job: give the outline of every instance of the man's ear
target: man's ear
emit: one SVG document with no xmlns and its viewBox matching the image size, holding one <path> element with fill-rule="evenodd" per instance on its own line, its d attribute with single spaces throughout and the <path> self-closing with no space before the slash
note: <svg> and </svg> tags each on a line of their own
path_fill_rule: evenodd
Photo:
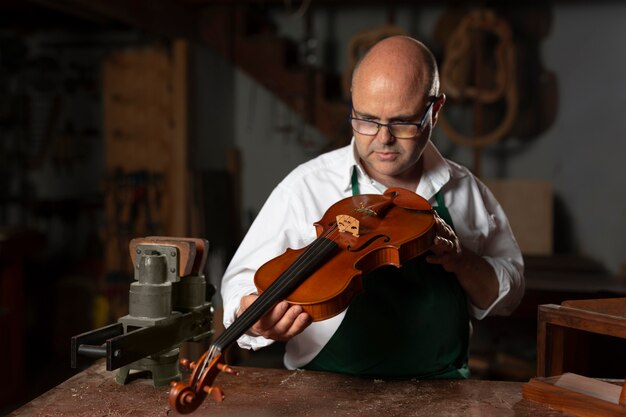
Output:
<svg viewBox="0 0 626 417">
<path fill-rule="evenodd" d="M 432 124 L 434 127 L 438 119 L 438 115 L 444 104 L 446 99 L 445 94 L 442 93 L 442 94 L 436 97 L 433 105 L 432 116 Z"/>
</svg>

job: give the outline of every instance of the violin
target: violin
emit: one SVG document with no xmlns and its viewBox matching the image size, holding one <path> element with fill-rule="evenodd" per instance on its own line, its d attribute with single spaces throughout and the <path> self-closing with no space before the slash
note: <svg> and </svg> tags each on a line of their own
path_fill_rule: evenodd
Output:
<svg viewBox="0 0 626 417">
<path fill-rule="evenodd" d="M 433 245 L 435 237 L 435 213 L 428 201 L 411 191 L 401 188 L 390 188 L 383 194 L 362 194 L 343 199 L 332 205 L 315 225 L 317 237 L 310 245 L 297 250 L 291 249 L 261 266 L 255 274 L 254 281 L 260 295 L 210 346 L 196 363 L 181 358 L 180 364 L 192 370 L 188 383 L 172 382 L 169 395 L 169 403 L 171 408 L 182 414 L 192 413 L 209 394 L 218 402 L 224 399 L 222 388 L 212 385 L 219 372 L 236 374 L 235 370 L 224 363 L 223 352 L 279 301 L 286 300 L 292 304 L 300 304 L 315 322 L 335 316 L 346 309 L 353 298 L 362 288 L 362 275 L 384 265 L 393 265 L 399 267 L 406 261 L 424 253 Z"/>
</svg>

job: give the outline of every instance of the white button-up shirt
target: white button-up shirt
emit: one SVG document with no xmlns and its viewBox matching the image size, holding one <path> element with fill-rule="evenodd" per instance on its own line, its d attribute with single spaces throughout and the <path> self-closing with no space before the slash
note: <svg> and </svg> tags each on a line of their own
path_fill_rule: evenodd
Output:
<svg viewBox="0 0 626 417">
<path fill-rule="evenodd" d="M 361 194 L 381 194 L 387 188 L 369 177 L 360 164 L 353 138 L 351 145 L 319 156 L 297 167 L 273 190 L 249 230 L 226 270 L 221 287 L 224 310 L 224 324 L 227 328 L 235 319 L 241 297 L 257 292 L 253 280 L 256 270 L 264 263 L 282 254 L 288 248 L 298 249 L 308 245 L 317 237 L 314 225 L 333 203 L 352 195 L 351 176 L 355 165 L 358 173 L 358 181 Z M 450 213 L 457 236 L 464 247 L 480 255 L 494 268 L 499 284 L 498 298 L 485 311 L 468 302 L 471 314 L 479 320 L 490 314 L 508 315 L 519 304 L 524 292 L 523 261 L 521 253 L 502 208 L 485 185 L 472 175 L 468 169 L 442 157 L 434 145 L 430 141 L 423 152 L 424 169 L 416 193 L 436 205 L 435 194 L 440 192 Z M 318 354 L 334 333 L 345 316 L 345 311 L 332 318 L 313 323 L 300 334 L 289 340 L 286 346 L 285 365 L 290 369 L 304 366 Z M 274 342 L 262 337 L 245 334 L 237 341 L 242 348 L 259 349 Z"/>
</svg>

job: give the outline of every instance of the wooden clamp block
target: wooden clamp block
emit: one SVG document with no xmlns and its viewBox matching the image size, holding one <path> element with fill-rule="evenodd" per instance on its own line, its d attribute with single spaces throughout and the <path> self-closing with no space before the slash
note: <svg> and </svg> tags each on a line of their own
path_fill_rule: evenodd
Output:
<svg viewBox="0 0 626 417">
<path fill-rule="evenodd" d="M 528 383 L 523 385 L 522 392 L 525 399 L 542 404 L 550 408 L 582 417 L 626 417 L 626 383 L 622 386 L 596 379 L 586 377 L 571 373 L 566 373 L 560 376 L 552 377 L 539 377 L 531 379 Z"/>
<path fill-rule="evenodd" d="M 195 238 L 175 237 L 154 236 L 150 236 L 145 239 L 160 243 L 166 243 L 170 242 L 173 244 L 177 242 L 187 242 L 195 247 L 195 256 L 189 273 L 184 275 L 184 276 L 192 274 L 202 274 L 208 257 L 209 243 L 206 239 Z"/>
<path fill-rule="evenodd" d="M 208 254 L 208 241 L 203 239 L 193 238 L 167 237 L 165 236 L 152 236 L 148 237 L 131 239 L 129 246 L 132 263 L 135 264 L 136 252 L 137 245 L 148 244 L 168 245 L 176 248 L 179 253 L 179 262 L 178 269 L 181 277 L 191 275 L 192 273 L 197 274 L 202 273 Z"/>
</svg>

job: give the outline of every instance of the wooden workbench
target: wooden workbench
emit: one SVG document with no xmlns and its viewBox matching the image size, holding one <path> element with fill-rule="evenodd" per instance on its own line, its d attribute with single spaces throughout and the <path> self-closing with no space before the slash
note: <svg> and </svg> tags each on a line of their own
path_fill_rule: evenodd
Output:
<svg viewBox="0 0 626 417">
<path fill-rule="evenodd" d="M 208 398 L 192 416 L 243 416 L 247 417 L 306 416 L 310 417 L 325 416 L 436 416 L 440 417 L 451 416 L 517 417 L 564 416 L 563 414 L 522 399 L 521 383 L 474 380 L 402 381 L 387 381 L 357 378 L 319 372 L 261 368 L 238 368 L 239 376 L 221 374 L 216 380 L 225 390 L 226 400 L 218 404 Z M 106 371 L 102 361 L 97 363 L 15 411 L 8 416 L 168 416 L 176 415 L 167 407 L 168 387 L 154 388 L 147 380 L 137 380 L 125 386 L 118 385 L 114 379 L 114 374 Z"/>
</svg>

